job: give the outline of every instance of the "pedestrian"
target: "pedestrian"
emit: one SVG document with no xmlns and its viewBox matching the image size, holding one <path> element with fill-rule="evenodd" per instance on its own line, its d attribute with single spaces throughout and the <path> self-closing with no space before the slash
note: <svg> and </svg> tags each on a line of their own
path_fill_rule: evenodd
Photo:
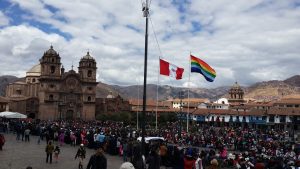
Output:
<svg viewBox="0 0 300 169">
<path fill-rule="evenodd" d="M 76 160 L 78 156 L 79 160 L 79 164 L 78 167 L 79 169 L 83 169 L 83 160 L 85 159 L 86 151 L 83 144 L 81 144 L 75 156 L 75 158 Z"/>
<path fill-rule="evenodd" d="M 30 141 L 29 137 L 30 133 L 30 129 L 28 127 L 24 132 L 25 138 L 25 142 L 28 141 L 29 142 Z"/>
<path fill-rule="evenodd" d="M 157 148 L 155 148 L 151 150 L 149 157 L 148 156 L 147 162 L 149 165 L 148 164 L 148 169 L 159 169 L 160 167 L 161 160 L 159 155 L 158 153 L 159 149 Z"/>
<path fill-rule="evenodd" d="M 49 141 L 48 145 L 46 147 L 45 151 L 47 155 L 46 160 L 46 162 L 47 164 L 50 157 L 50 165 L 52 162 L 52 155 L 54 150 L 54 146 L 53 146 L 51 141 Z"/>
<path fill-rule="evenodd" d="M 2 151 L 2 148 L 5 143 L 5 138 L 3 134 L 0 134 L 0 151 Z"/>
<path fill-rule="evenodd" d="M 55 161 L 57 164 L 58 160 L 58 157 L 60 153 L 60 149 L 59 146 L 56 146 L 54 150 L 54 156 L 55 154 L 54 158 L 55 156 Z"/>
<path fill-rule="evenodd" d="M 102 147 L 98 148 L 96 153 L 93 155 L 91 157 L 87 166 L 87 169 L 107 169 L 107 160 L 105 156 L 104 157 L 104 152 L 102 148 L 100 148 Z"/>
</svg>

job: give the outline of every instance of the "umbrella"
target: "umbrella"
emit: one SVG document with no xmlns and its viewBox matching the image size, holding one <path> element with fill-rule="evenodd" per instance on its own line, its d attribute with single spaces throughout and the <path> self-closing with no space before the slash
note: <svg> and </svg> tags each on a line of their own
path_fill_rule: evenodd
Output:
<svg viewBox="0 0 300 169">
<path fill-rule="evenodd" d="M 0 113 L 0 117 L 11 118 L 27 118 L 27 116 L 23 114 L 15 112 L 11 112 L 5 111 L 7 112 L 2 112 Z"/>
</svg>

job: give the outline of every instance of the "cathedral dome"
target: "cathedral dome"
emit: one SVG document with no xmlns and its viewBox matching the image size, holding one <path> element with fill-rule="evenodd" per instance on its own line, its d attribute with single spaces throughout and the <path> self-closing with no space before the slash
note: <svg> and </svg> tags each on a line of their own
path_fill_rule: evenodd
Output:
<svg viewBox="0 0 300 169">
<path fill-rule="evenodd" d="M 39 64 L 34 66 L 30 69 L 30 70 L 26 72 L 26 76 L 40 76 L 41 74 L 41 65 Z"/>
<path fill-rule="evenodd" d="M 48 49 L 45 53 L 45 55 L 58 55 L 58 53 L 54 50 L 52 45 L 51 44 L 50 49 Z"/>
<path fill-rule="evenodd" d="M 81 60 L 84 60 L 82 59 L 87 60 L 96 60 L 91 56 L 90 55 L 88 51 L 87 54 L 84 56 L 83 57 Z"/>
</svg>

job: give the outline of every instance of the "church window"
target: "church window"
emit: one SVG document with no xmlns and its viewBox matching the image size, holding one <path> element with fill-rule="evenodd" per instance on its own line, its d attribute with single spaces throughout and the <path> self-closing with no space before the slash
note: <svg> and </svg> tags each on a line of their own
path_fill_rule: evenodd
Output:
<svg viewBox="0 0 300 169">
<path fill-rule="evenodd" d="M 54 98 L 52 94 L 50 95 L 49 96 L 49 100 L 52 101 L 53 101 L 53 97 Z"/>
<path fill-rule="evenodd" d="M 55 59 L 53 57 L 51 61 L 53 62 L 51 63 L 54 63 Z"/>
<path fill-rule="evenodd" d="M 54 88 L 56 86 L 54 84 L 50 84 L 50 88 Z"/>
<path fill-rule="evenodd" d="M 91 91 L 92 89 L 92 87 L 88 87 L 88 90 Z"/>
<path fill-rule="evenodd" d="M 87 76 L 90 77 L 92 76 L 92 70 L 88 70 Z"/>
<path fill-rule="evenodd" d="M 50 71 L 52 74 L 55 73 L 55 66 L 51 66 L 50 70 L 51 69 Z"/>
<path fill-rule="evenodd" d="M 34 77 L 32 80 L 32 83 L 35 83 L 36 81 L 36 79 Z"/>
<path fill-rule="evenodd" d="M 88 67 L 91 67 L 91 63 L 90 64 L 89 62 Z"/>
<path fill-rule="evenodd" d="M 91 101 L 91 97 L 89 95 L 87 100 L 90 101 Z"/>
</svg>

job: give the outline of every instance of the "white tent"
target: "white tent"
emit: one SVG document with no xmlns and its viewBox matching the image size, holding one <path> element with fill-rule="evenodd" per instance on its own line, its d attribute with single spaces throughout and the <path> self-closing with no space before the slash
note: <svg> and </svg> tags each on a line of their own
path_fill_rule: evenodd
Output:
<svg viewBox="0 0 300 169">
<path fill-rule="evenodd" d="M 27 118 L 27 116 L 23 114 L 15 112 L 10 112 L 6 111 L 4 112 L 0 112 L 0 117 L 11 118 Z"/>
</svg>

